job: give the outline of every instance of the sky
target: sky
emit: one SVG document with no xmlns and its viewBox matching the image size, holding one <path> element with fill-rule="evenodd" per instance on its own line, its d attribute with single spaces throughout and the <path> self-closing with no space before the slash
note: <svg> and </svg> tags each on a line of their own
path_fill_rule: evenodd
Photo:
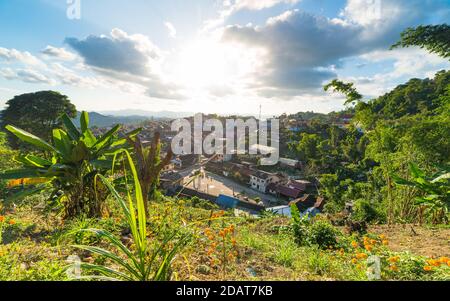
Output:
<svg viewBox="0 0 450 301">
<path fill-rule="evenodd" d="M 312 111 L 324 113 L 344 109 L 342 96 L 323 91 L 323 85 L 335 78 L 355 83 L 356 88 L 368 99 L 379 96 L 412 78 L 433 77 L 437 71 L 449 68 L 450 62 L 418 48 L 388 50 L 406 28 L 424 24 L 441 24 L 450 21 L 450 0 L 171 0 L 163 1 L 139 0 L 0 0 L 0 108 L 15 95 L 43 90 L 55 90 L 67 95 L 79 110 L 104 112 L 127 110 L 195 112 L 226 114 L 259 114 L 260 106 L 264 115 Z"/>
</svg>

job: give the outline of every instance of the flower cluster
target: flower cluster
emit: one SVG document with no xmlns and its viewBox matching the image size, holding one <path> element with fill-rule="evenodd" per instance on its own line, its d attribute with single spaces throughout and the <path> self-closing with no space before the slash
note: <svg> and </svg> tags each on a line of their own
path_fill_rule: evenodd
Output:
<svg viewBox="0 0 450 301">
<path fill-rule="evenodd" d="M 237 242 L 235 236 L 235 228 L 234 224 L 229 226 L 225 227 L 218 230 L 214 230 L 210 228 L 206 228 L 204 231 L 204 235 L 206 236 L 208 242 L 207 245 L 206 253 L 209 259 L 209 263 L 211 267 L 215 267 L 218 264 L 222 264 L 223 270 L 228 262 L 233 260 L 238 257 L 237 246 Z M 220 217 L 221 215 L 215 215 Z"/>
<path fill-rule="evenodd" d="M 437 268 L 445 265 L 450 267 L 450 258 L 446 257 L 442 257 L 438 259 L 429 259 L 425 262 L 427 262 L 427 265 L 424 266 L 424 270 L 429 272 L 430 271 L 431 271 L 435 268 Z"/>
</svg>

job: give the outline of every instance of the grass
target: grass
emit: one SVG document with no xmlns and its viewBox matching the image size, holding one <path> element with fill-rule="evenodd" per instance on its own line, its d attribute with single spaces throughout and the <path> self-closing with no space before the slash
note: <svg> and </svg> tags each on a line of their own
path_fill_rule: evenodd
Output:
<svg viewBox="0 0 450 301">
<path fill-rule="evenodd" d="M 300 246 L 296 244 L 289 230 L 289 220 L 283 217 L 269 216 L 261 219 L 236 217 L 230 212 L 221 212 L 217 209 L 209 210 L 191 207 L 189 202 L 171 199 L 151 204 L 147 227 L 150 241 L 155 242 L 161 241 L 167 233 L 188 227 L 192 233 L 192 239 L 173 260 L 172 269 L 172 280 L 367 280 L 365 259 L 354 260 L 357 255 L 366 252 L 363 237 L 343 234 L 339 237 L 339 247 L 322 250 L 315 246 Z M 108 259 L 73 247 L 80 244 L 111 249 L 108 243 L 85 231 L 80 230 L 92 228 L 105 229 L 121 239 L 124 244 L 132 248 L 126 222 L 120 213 L 120 209 L 113 207 L 109 215 L 100 220 L 81 218 L 63 223 L 58 215 L 52 212 L 46 212 L 36 198 L 13 209 L 4 208 L 2 214 L 17 223 L 4 227 L 3 242 L 0 246 L 0 280 L 69 280 L 66 274 L 67 258 L 72 255 L 78 255 L 84 263 L 100 264 L 115 268 L 121 268 Z M 425 271 L 429 258 L 422 255 L 419 249 L 412 252 L 390 248 L 400 244 L 396 239 L 404 239 L 406 234 L 394 227 L 394 232 L 387 232 L 385 228 L 375 227 L 370 237 L 375 238 L 382 233 L 389 233 L 390 246 L 383 246 L 378 242 L 372 252 L 380 256 L 384 265 L 382 276 L 384 280 L 450 280 L 450 268 L 442 264 L 431 271 Z M 444 227 L 431 229 L 415 227 L 421 239 L 433 241 L 433 235 L 444 235 L 448 229 Z M 449 254 L 448 241 L 446 249 L 444 242 L 433 254 L 436 259 Z M 220 235 L 221 231 L 232 226 L 235 230 L 223 240 Z M 395 264 L 398 271 L 390 270 L 393 264 L 388 261 L 396 256 L 400 257 Z M 213 242 L 220 242 L 212 254 L 210 249 Z M 223 241 L 228 258 L 223 259 L 222 243 Z M 212 238 L 205 235 L 205 229 L 210 229 Z M 356 240 L 358 244 L 358 248 L 352 248 L 351 243 Z M 228 257 L 230 251 L 236 251 L 236 255 Z M 84 275 L 91 274 L 84 270 Z"/>
</svg>

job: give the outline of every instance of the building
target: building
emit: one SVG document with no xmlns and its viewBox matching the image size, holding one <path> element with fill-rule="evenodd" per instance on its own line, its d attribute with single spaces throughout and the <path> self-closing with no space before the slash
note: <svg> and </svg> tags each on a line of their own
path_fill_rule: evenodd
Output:
<svg viewBox="0 0 450 301">
<path fill-rule="evenodd" d="M 178 188 L 184 185 L 184 177 L 180 174 L 177 172 L 173 171 L 169 171 L 161 174 L 160 179 L 160 185 L 161 189 L 167 192 L 170 191 L 174 191 Z"/>
<path fill-rule="evenodd" d="M 274 174 L 258 170 L 257 171 L 253 171 L 251 175 L 250 176 L 250 187 L 263 193 L 267 193 L 269 184 L 273 183 L 275 184 L 281 181 L 280 177 L 276 174 Z"/>
<path fill-rule="evenodd" d="M 280 165 L 283 166 L 289 167 L 297 169 L 301 169 L 301 162 L 297 160 L 286 158 L 280 158 L 279 161 Z"/>
</svg>

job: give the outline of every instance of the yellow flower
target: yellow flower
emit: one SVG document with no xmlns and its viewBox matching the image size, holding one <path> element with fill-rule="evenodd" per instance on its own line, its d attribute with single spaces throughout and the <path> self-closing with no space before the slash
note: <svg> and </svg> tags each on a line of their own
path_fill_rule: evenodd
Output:
<svg viewBox="0 0 450 301">
<path fill-rule="evenodd" d="M 432 271 L 433 269 L 433 267 L 431 266 L 426 266 L 422 269 L 424 269 L 424 271 Z"/>
<path fill-rule="evenodd" d="M 380 237 L 379 238 L 384 241 L 385 240 L 387 239 L 386 235 L 382 234 L 378 236 Z"/>
<path fill-rule="evenodd" d="M 383 240 L 382 243 L 383 245 L 387 246 L 389 244 L 388 240 Z"/>
<path fill-rule="evenodd" d="M 440 263 L 445 264 L 447 264 L 450 260 L 450 258 L 446 257 L 442 257 L 439 259 Z"/>
<path fill-rule="evenodd" d="M 353 248 L 357 248 L 358 247 L 358 243 L 356 241 L 352 241 L 351 245 L 352 245 Z"/>
<path fill-rule="evenodd" d="M 387 260 L 391 263 L 397 263 L 400 259 L 400 257 L 398 256 L 394 256 L 396 257 L 392 257 Z"/>
<path fill-rule="evenodd" d="M 357 259 L 364 259 L 368 258 L 368 255 L 364 253 L 360 253 L 356 255 Z"/>
<path fill-rule="evenodd" d="M 397 266 L 396 265 L 392 265 L 388 268 L 392 271 L 397 272 L 399 270 Z"/>
<path fill-rule="evenodd" d="M 371 241 L 370 239 L 370 244 L 374 245 L 378 242 L 376 240 L 372 239 Z"/>
<path fill-rule="evenodd" d="M 356 263 L 358 262 L 356 258 L 353 258 L 351 262 L 354 264 L 358 264 Z"/>
</svg>

